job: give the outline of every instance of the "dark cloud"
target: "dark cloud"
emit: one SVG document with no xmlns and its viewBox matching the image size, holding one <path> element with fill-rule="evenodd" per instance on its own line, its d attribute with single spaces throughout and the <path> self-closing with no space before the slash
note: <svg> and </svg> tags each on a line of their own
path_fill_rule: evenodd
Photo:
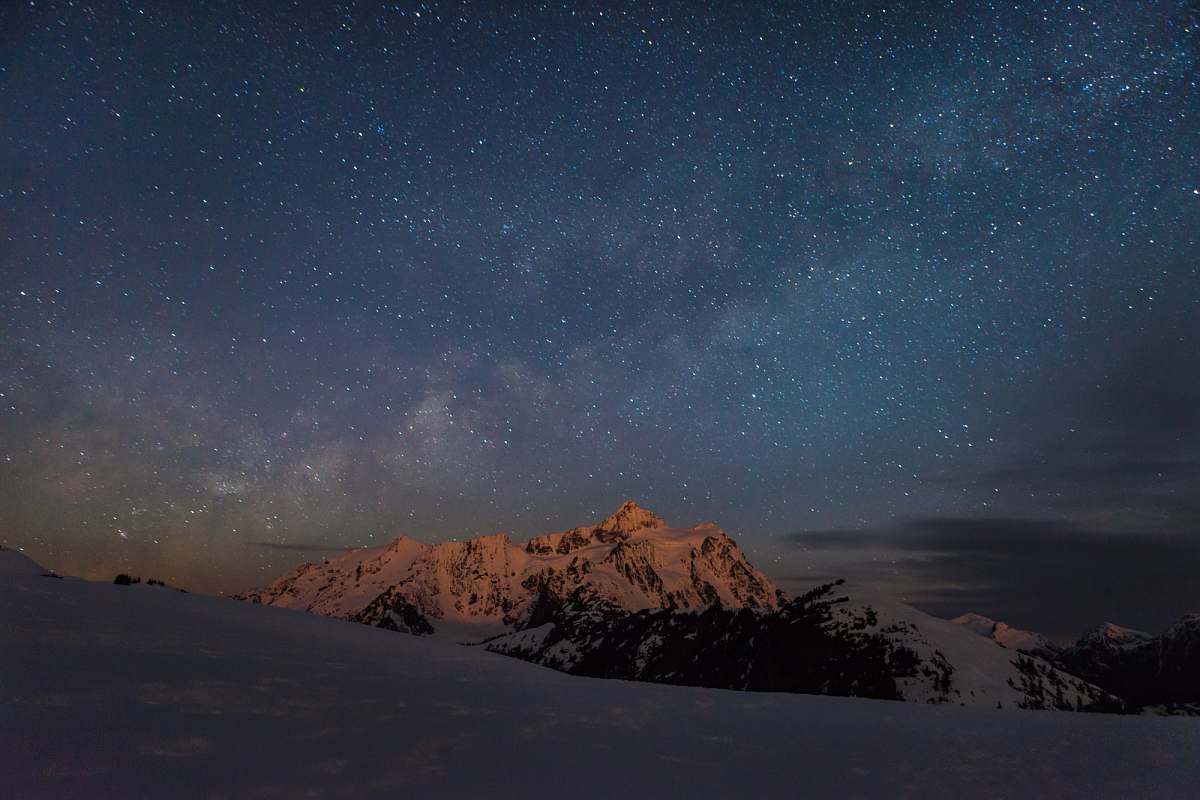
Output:
<svg viewBox="0 0 1200 800">
<path fill-rule="evenodd" d="M 1200 605 L 1200 526 L 1190 533 L 1133 531 L 1095 532 L 1065 521 L 1042 519 L 954 517 L 910 520 L 891 527 L 862 531 L 825 531 L 795 534 L 790 539 L 811 550 L 840 551 L 846 554 L 845 566 L 860 576 L 891 585 L 927 611 L 946 618 L 971 610 L 1053 635 L 1069 637 L 1104 620 L 1157 631 Z M 853 553 L 869 551 L 888 556 L 854 564 Z"/>
</svg>

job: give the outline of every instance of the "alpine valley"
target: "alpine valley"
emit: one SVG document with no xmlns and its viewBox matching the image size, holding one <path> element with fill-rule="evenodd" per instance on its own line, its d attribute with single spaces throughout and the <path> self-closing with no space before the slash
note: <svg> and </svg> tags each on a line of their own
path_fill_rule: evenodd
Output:
<svg viewBox="0 0 1200 800">
<path fill-rule="evenodd" d="M 1188 712 L 1193 690 L 1186 675 L 1198 652 L 1196 625 L 1186 620 L 1167 634 L 1173 679 L 1170 693 L 1150 690 L 1148 637 L 1136 639 L 1135 647 L 1099 645 L 1057 648 L 1044 638 L 973 614 L 948 622 L 841 580 L 815 587 L 789 598 L 758 570 L 725 532 L 711 523 L 679 529 L 631 501 L 601 522 L 516 543 L 502 533 L 432 546 L 402 536 L 385 547 L 352 550 L 319 563 L 305 564 L 261 589 L 238 596 L 245 601 L 342 619 L 416 635 L 447 639 L 578 675 L 717 688 L 854 696 L 999 709 Z"/>
</svg>

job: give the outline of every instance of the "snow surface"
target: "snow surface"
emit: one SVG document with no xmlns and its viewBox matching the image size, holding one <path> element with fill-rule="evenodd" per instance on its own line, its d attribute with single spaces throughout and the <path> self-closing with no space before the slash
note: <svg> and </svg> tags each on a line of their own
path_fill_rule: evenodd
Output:
<svg viewBox="0 0 1200 800">
<path fill-rule="evenodd" d="M 479 650 L 311 615 L 178 592 L 49 578 L 18 553 L 0 551 L 0 798 L 117 797 L 690 797 L 1194 797 L 1200 778 L 1200 720 L 1029 712 L 1020 714 L 829 697 L 743 693 L 577 678 Z"/>
</svg>

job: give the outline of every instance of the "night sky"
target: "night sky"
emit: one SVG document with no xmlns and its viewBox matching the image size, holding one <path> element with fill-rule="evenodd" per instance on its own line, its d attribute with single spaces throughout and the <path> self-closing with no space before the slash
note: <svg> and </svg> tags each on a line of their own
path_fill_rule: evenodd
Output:
<svg viewBox="0 0 1200 800">
<path fill-rule="evenodd" d="M 0 540 L 61 571 L 104 579 L 125 570 L 202 591 L 239 591 L 330 551 L 410 535 L 430 541 L 507 529 L 518 537 L 595 521 L 631 497 L 678 524 L 716 520 L 784 587 L 838 573 L 866 576 L 941 614 L 974 610 L 1057 633 L 1112 619 L 1157 630 L 1200 601 L 1200 17 L 1190 2 L 1063 4 L 567 4 L 196 3 L 3 3 L 0 28 Z"/>
</svg>

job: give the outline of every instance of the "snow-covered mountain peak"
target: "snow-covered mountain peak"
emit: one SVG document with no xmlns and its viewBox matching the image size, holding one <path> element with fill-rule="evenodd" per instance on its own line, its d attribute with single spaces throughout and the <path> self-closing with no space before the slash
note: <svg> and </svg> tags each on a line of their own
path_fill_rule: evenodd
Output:
<svg viewBox="0 0 1200 800">
<path fill-rule="evenodd" d="M 775 586 L 749 562 L 733 540 L 712 524 L 689 529 L 670 528 L 660 517 L 630 501 L 599 525 L 546 534 L 517 545 L 504 532 L 431 546 L 402 536 L 383 549 L 350 551 L 317 564 L 305 565 L 262 590 L 246 593 L 242 599 L 424 633 L 449 633 L 463 639 L 480 638 L 527 624 L 537 605 L 564 603 L 568 598 L 628 611 L 663 608 L 702 609 L 717 603 L 733 608 L 772 609 L 778 605 Z"/>
<path fill-rule="evenodd" d="M 1200 714 L 1200 630 L 1200 615 L 1188 614 L 1162 634 L 1157 636 L 1111 623 L 1105 623 L 1089 631 L 1073 645 L 1064 649 L 1055 661 L 1066 670 L 1112 692 L 1134 707 L 1154 708 L 1163 713 Z"/>
<path fill-rule="evenodd" d="M 1006 648 L 1036 653 L 1052 652 L 1056 647 L 1043 635 L 1013 627 L 1008 624 L 974 612 L 968 612 L 949 621 L 976 634 L 989 639 Z"/>
<path fill-rule="evenodd" d="M 990 638 L 995 631 L 998 625 L 997 621 L 986 616 L 972 612 L 968 612 L 952 619 L 951 622 L 966 628 L 979 635 Z"/>
<path fill-rule="evenodd" d="M 626 501 L 615 513 L 596 526 L 605 531 L 628 534 L 644 529 L 653 529 L 666 528 L 667 524 L 664 520 L 652 512 L 640 506 L 635 501 Z"/>
</svg>

